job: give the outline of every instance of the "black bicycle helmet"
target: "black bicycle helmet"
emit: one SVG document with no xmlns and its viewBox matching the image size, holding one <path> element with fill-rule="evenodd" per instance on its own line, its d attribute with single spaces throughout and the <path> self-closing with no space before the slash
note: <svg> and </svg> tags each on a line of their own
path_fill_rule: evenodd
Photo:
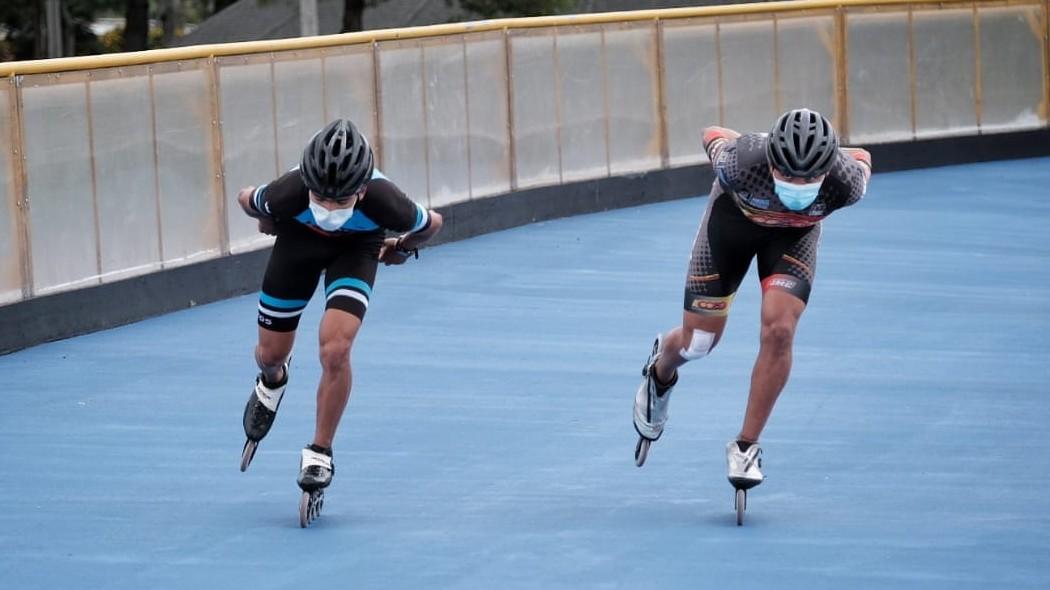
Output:
<svg viewBox="0 0 1050 590">
<path fill-rule="evenodd" d="M 302 155 L 300 173 L 307 188 L 322 198 L 337 199 L 351 195 L 356 192 L 370 180 L 374 167 L 373 152 L 367 140 L 348 119 L 336 119 L 315 134 L 307 143 Z"/>
<path fill-rule="evenodd" d="M 769 163 L 783 175 L 798 178 L 812 178 L 827 173 L 834 162 L 838 147 L 838 138 L 829 121 L 819 113 L 808 109 L 803 108 L 788 111 L 779 117 L 769 134 L 767 146 L 767 155 Z"/>
</svg>

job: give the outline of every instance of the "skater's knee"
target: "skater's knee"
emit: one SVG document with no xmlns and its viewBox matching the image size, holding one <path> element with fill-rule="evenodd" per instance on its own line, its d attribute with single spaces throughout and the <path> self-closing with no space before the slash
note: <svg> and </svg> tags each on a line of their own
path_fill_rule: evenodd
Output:
<svg viewBox="0 0 1050 590">
<path fill-rule="evenodd" d="M 775 319 L 762 324 L 760 340 L 763 347 L 771 348 L 775 350 L 782 350 L 790 348 L 792 345 L 796 325 L 793 321 L 785 319 Z"/>
<path fill-rule="evenodd" d="M 349 367 L 352 340 L 348 338 L 338 337 L 332 337 L 322 341 L 320 345 L 320 361 L 323 369 L 327 371 L 339 371 L 344 370 Z"/>
<path fill-rule="evenodd" d="M 700 359 L 706 356 L 714 347 L 717 337 L 715 333 L 706 331 L 701 329 L 695 329 L 691 330 L 682 330 L 683 345 L 678 352 L 679 356 L 686 362 Z"/>
</svg>

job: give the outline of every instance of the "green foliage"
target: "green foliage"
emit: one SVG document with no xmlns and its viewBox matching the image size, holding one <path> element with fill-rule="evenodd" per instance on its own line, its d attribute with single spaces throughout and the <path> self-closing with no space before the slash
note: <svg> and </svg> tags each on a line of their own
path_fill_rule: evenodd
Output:
<svg viewBox="0 0 1050 590">
<path fill-rule="evenodd" d="M 0 61 L 42 58 L 39 52 L 43 42 L 37 38 L 42 34 L 39 28 L 44 8 L 44 0 L 0 0 Z M 128 0 L 62 0 L 65 16 L 63 20 L 68 33 L 71 26 L 74 40 L 74 46 L 71 53 L 82 55 L 122 50 L 123 30 L 113 31 L 99 38 L 92 33 L 90 26 L 98 17 L 109 16 L 124 17 Z M 199 23 L 236 0 L 182 0 L 180 6 L 185 23 Z M 164 5 L 160 0 L 149 0 L 149 13 L 151 18 L 159 19 Z M 150 29 L 149 34 L 148 48 L 161 47 L 162 31 Z"/>
<path fill-rule="evenodd" d="M 6 60 L 11 59 L 25 59 L 33 56 L 35 39 L 35 20 L 36 8 L 29 3 L 13 2 L 15 3 L 0 2 L 0 25 L 3 29 L 5 34 L 4 47 L 0 51 L 0 57 Z"/>
<path fill-rule="evenodd" d="M 115 53 L 124 51 L 124 27 L 118 27 L 98 37 L 100 53 Z M 148 34 L 148 44 L 147 49 L 154 49 L 163 48 L 163 30 L 159 27 L 150 27 Z"/>
<path fill-rule="evenodd" d="M 124 17 L 128 0 L 62 0 L 65 16 L 64 21 L 68 36 L 70 26 L 74 40 L 72 51 L 67 46 L 66 51 L 77 55 L 121 51 L 123 46 L 123 29 L 112 31 L 99 38 L 90 31 L 90 25 L 96 18 L 104 16 Z M 41 15 L 44 10 L 44 0 L 0 0 L 0 60 L 41 58 L 43 42 L 39 39 Z M 463 18 L 492 18 L 547 15 L 570 12 L 575 5 L 575 0 L 445 0 L 449 5 L 467 11 Z M 183 23 L 199 23 L 237 0 L 181 0 L 180 6 Z M 366 6 L 375 6 L 385 0 L 344 0 L 347 11 L 351 13 L 349 22 L 344 19 L 344 29 L 357 30 L 361 24 L 361 14 Z M 164 5 L 161 0 L 149 0 L 149 16 L 159 21 Z M 148 48 L 160 47 L 161 32 L 154 28 L 149 31 Z M 274 0 L 259 0 L 264 3 Z"/>
<path fill-rule="evenodd" d="M 37 59 L 38 31 L 38 21 L 44 10 L 43 0 L 30 0 L 23 2 L 0 2 L 0 28 L 4 31 L 6 38 L 3 42 L 7 49 L 0 48 L 0 57 L 7 59 Z M 125 0 L 63 0 L 66 26 L 70 27 L 74 44 L 75 55 L 83 55 L 96 53 L 98 49 L 97 37 L 90 31 L 90 26 L 99 10 L 113 6 L 121 6 Z"/>
</svg>

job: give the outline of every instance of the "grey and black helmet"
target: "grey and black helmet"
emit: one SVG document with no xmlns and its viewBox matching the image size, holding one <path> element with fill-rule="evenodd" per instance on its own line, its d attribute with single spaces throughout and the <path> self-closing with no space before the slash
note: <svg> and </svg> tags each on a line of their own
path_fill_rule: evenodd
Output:
<svg viewBox="0 0 1050 590">
<path fill-rule="evenodd" d="M 374 169 L 373 152 L 367 140 L 348 119 L 336 119 L 315 134 L 307 143 L 302 155 L 300 170 L 303 181 L 307 188 L 322 198 L 337 199 L 351 195 L 356 192 L 370 180 Z"/>
<path fill-rule="evenodd" d="M 837 136 L 829 121 L 819 113 L 808 109 L 803 108 L 788 111 L 779 117 L 769 134 L 767 146 L 767 155 L 769 163 L 783 175 L 798 178 L 811 178 L 827 173 L 834 162 L 839 144 Z"/>
</svg>

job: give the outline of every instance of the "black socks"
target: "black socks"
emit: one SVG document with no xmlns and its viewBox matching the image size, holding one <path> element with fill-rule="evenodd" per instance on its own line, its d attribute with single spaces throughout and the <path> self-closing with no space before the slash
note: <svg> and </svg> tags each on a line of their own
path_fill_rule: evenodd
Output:
<svg viewBox="0 0 1050 590">
<path fill-rule="evenodd" d="M 651 369 L 652 377 L 657 389 L 657 397 L 661 397 L 667 393 L 676 383 L 679 377 L 676 370 L 669 382 L 665 383 L 659 378 L 656 370 L 655 365 Z"/>
<path fill-rule="evenodd" d="M 332 458 L 332 448 L 322 447 L 311 443 L 306 447 L 314 452 L 326 455 Z"/>
<path fill-rule="evenodd" d="M 288 380 L 288 370 L 283 368 L 283 374 L 281 380 L 275 383 L 270 382 L 267 378 L 265 372 L 261 372 L 261 378 L 263 385 L 270 389 L 275 389 L 283 386 L 287 384 Z"/>
</svg>

